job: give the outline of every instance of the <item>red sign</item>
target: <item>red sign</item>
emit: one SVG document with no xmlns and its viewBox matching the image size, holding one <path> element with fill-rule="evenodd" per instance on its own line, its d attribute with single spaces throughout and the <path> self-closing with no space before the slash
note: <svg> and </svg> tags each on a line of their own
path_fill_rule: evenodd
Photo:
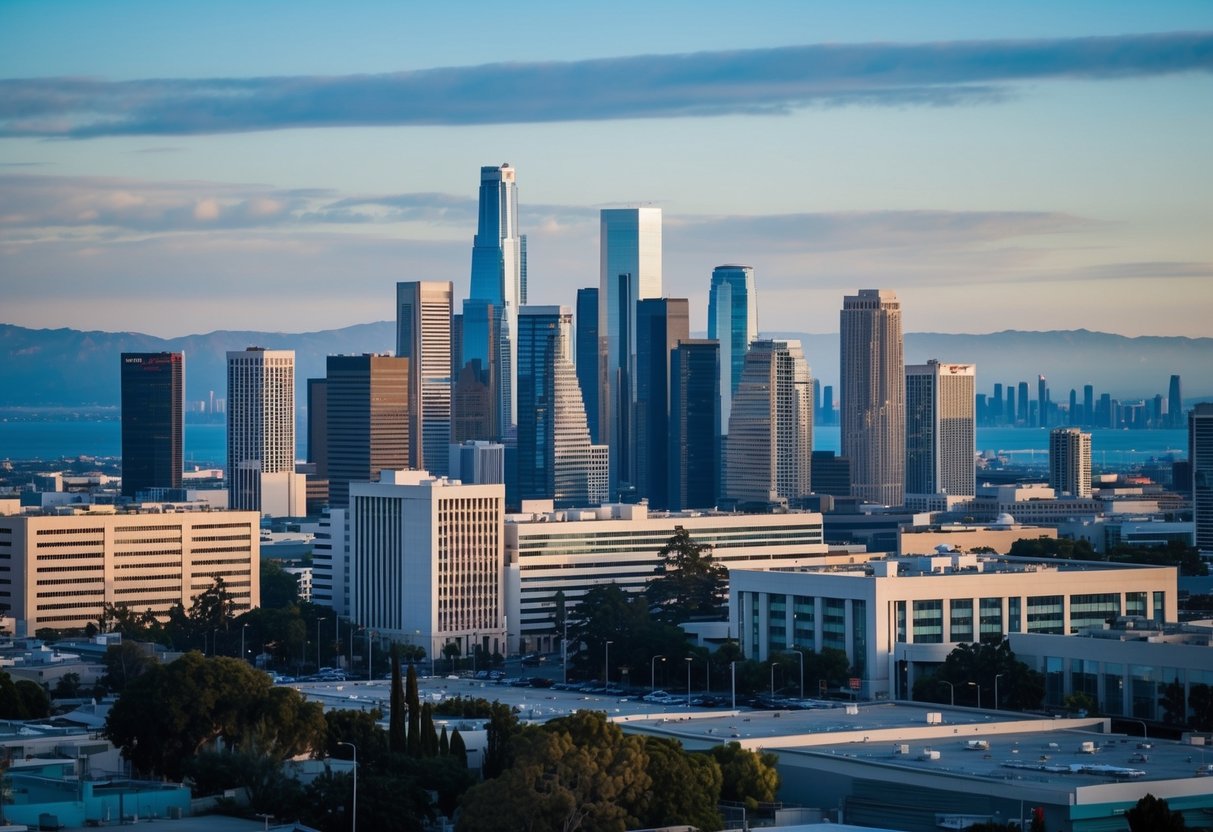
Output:
<svg viewBox="0 0 1213 832">
<path fill-rule="evenodd" d="M 851 677 L 849 680 L 849 685 L 850 689 L 855 690 L 859 690 L 861 686 L 861 679 L 858 677 Z"/>
</svg>

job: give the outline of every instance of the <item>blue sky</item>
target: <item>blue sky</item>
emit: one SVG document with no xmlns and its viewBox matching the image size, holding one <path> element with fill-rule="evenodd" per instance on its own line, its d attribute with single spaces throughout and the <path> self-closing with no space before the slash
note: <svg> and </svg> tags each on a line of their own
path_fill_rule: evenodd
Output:
<svg viewBox="0 0 1213 832">
<path fill-rule="evenodd" d="M 709 274 L 716 263 L 747 262 L 756 268 L 762 330 L 834 331 L 843 294 L 870 287 L 893 288 L 902 298 L 907 331 L 1087 328 L 1133 334 L 1213 336 L 1213 3 L 761 3 L 522 3 L 507 12 L 502 4 L 314 3 L 15 2 L 0 3 L 0 322 L 179 334 L 224 329 L 316 330 L 391 317 L 395 280 L 450 279 L 466 294 L 479 165 L 509 161 L 517 168 L 523 229 L 529 236 L 531 302 L 573 304 L 576 287 L 598 284 L 597 209 L 651 203 L 665 211 L 665 293 L 692 299 L 692 328 L 703 329 Z"/>
</svg>

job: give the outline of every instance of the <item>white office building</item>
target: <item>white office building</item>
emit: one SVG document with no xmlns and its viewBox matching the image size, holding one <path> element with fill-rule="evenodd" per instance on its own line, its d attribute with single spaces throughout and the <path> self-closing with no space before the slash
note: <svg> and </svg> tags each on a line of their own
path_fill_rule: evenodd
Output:
<svg viewBox="0 0 1213 832">
<path fill-rule="evenodd" d="M 1092 496 L 1091 479 L 1091 434 L 1082 432 L 1079 428 L 1061 428 L 1051 431 L 1049 449 L 1049 485 L 1056 490 L 1058 494 L 1078 498 L 1088 498 Z"/>
<path fill-rule="evenodd" d="M 975 489 L 975 365 L 944 363 L 931 359 L 926 365 L 908 365 L 905 369 L 906 400 L 905 461 L 906 494 L 943 494 L 955 496 L 974 496 Z"/>
<path fill-rule="evenodd" d="M 447 473 L 451 432 L 452 398 L 451 359 L 451 320 L 453 300 L 453 284 L 448 281 L 412 281 L 397 283 L 397 339 L 396 356 L 408 359 L 409 465 L 415 469 L 427 469 L 442 475 Z"/>
<path fill-rule="evenodd" d="M 227 475 L 230 507 L 236 510 L 253 510 L 269 516 L 304 516 L 306 512 L 306 476 L 295 472 L 295 353 L 290 350 L 269 350 L 251 346 L 248 350 L 227 352 Z"/>
<path fill-rule="evenodd" d="M 505 650 L 506 620 L 503 586 L 504 564 L 504 486 L 500 484 L 466 485 L 421 471 L 383 471 L 378 482 L 351 484 L 349 580 L 350 615 L 355 621 L 390 638 L 422 646 L 430 657 L 438 657 L 449 642 L 458 644 L 461 655 L 470 655 L 476 646 L 492 654 Z"/>
<path fill-rule="evenodd" d="M 762 660 L 782 650 L 832 648 L 844 651 L 862 682 L 864 695 L 910 698 L 917 664 L 940 664 L 959 643 L 999 641 L 1004 634 L 1027 633 L 1072 634 L 1120 615 L 1144 616 L 1159 621 L 1175 619 L 1177 604 L 1177 573 L 1174 567 L 1113 566 L 1102 562 L 1036 561 L 954 554 L 948 555 L 880 560 L 849 568 L 771 572 L 739 570 L 730 574 L 730 616 L 746 656 Z"/>
</svg>

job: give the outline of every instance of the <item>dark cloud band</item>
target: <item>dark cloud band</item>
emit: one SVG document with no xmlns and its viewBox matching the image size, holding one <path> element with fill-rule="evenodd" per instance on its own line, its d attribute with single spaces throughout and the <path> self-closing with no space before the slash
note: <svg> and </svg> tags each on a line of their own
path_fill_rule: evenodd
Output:
<svg viewBox="0 0 1213 832">
<path fill-rule="evenodd" d="M 117 82 L 72 78 L 0 80 L 0 136 L 88 137 L 120 135 L 187 135 L 333 126 L 465 125 L 781 113 L 814 105 L 909 106 L 950 106 L 1001 99 L 1015 81 L 1054 79 L 1111 79 L 1213 71 L 1213 33 L 1199 32 L 1068 39 L 897 44 L 817 45 L 677 55 L 637 56 L 559 63 L 509 63 L 374 75 L 229 79 L 159 79 Z"/>
</svg>

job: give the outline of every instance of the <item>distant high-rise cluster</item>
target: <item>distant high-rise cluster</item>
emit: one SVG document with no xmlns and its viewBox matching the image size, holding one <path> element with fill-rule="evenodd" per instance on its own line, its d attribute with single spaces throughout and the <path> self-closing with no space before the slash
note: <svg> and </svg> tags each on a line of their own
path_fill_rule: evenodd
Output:
<svg viewBox="0 0 1213 832">
<path fill-rule="evenodd" d="M 1036 399 L 1030 400 L 1028 382 L 1022 381 L 1016 385 L 995 383 L 990 393 L 980 393 L 975 396 L 975 414 L 978 425 L 989 427 L 1077 427 L 1087 429 L 1146 429 L 1157 428 L 1182 429 L 1185 425 L 1180 375 L 1170 375 L 1167 395 L 1157 394 L 1152 399 L 1116 400 L 1107 393 L 1096 395 L 1093 385 L 1084 385 L 1082 391 L 1071 389 L 1064 402 L 1054 400 L 1045 375 L 1038 375 Z"/>
</svg>

